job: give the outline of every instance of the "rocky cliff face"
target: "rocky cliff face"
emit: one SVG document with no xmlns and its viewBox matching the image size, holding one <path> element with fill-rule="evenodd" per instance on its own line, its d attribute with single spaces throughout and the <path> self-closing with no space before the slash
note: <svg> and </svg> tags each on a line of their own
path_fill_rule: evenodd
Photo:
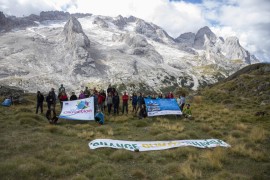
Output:
<svg viewBox="0 0 270 180">
<path fill-rule="evenodd" d="M 188 46 L 192 47 L 194 43 L 195 39 L 195 34 L 191 32 L 186 33 L 180 35 L 180 36 L 175 39 L 175 41 L 179 43 L 184 44 L 187 46 Z"/>
<path fill-rule="evenodd" d="M 197 49 L 206 49 L 206 47 L 205 42 L 209 42 L 209 44 L 213 44 L 215 43 L 217 38 L 215 34 L 209 29 L 210 28 L 206 26 L 202 28 L 196 33 L 194 41 L 193 47 Z"/>
<path fill-rule="evenodd" d="M 83 76 L 89 76 L 98 73 L 95 68 L 95 63 L 90 54 L 90 41 L 86 35 L 85 34 L 80 23 L 75 17 L 71 16 L 70 16 L 69 20 L 68 20 L 63 29 L 62 34 L 63 34 L 65 39 L 65 44 L 64 42 L 67 51 L 69 52 L 73 62 L 72 64 L 73 66 L 73 73 L 82 75 Z"/>
<path fill-rule="evenodd" d="M 170 91 L 177 87 L 187 87 L 195 90 L 200 86 L 213 83 L 228 76 L 248 64 L 256 62 L 255 58 L 242 47 L 237 39 L 233 38 L 224 39 L 215 35 L 207 26 L 195 33 L 186 33 L 173 40 L 164 30 L 153 24 L 132 16 L 128 17 L 119 16 L 114 18 L 89 14 L 72 14 L 61 12 L 44 12 L 39 16 L 32 15 L 25 18 L 29 21 L 40 21 L 42 25 L 26 26 L 21 31 L 7 32 L 1 34 L 0 45 L 0 84 L 13 85 L 32 92 L 39 90 L 46 91 L 61 84 L 65 85 L 68 91 L 74 90 L 78 91 L 86 85 L 106 88 L 109 83 L 117 85 L 120 90 L 137 91 Z M 0 13 L 0 22 L 9 25 L 9 21 L 16 18 L 8 18 Z"/>
<path fill-rule="evenodd" d="M 5 31 L 9 31 L 15 28 L 21 29 L 19 28 L 25 28 L 31 26 L 37 26 L 37 23 L 33 22 L 35 21 L 30 20 L 27 18 L 22 18 L 10 17 L 6 17 L 3 12 L 0 12 L 0 24 L 1 24 L 0 28 L 0 32 L 3 31 L 3 32 Z"/>
<path fill-rule="evenodd" d="M 241 46 L 237 37 L 229 37 L 225 40 L 221 37 L 217 37 L 210 29 L 210 28 L 206 26 L 200 29 L 199 30 L 196 34 L 192 33 L 186 33 L 182 34 L 177 38 L 174 40 L 178 43 L 187 47 L 194 48 L 198 50 L 205 50 L 205 54 L 206 60 L 210 60 L 210 61 L 218 63 L 218 60 L 223 59 L 236 60 L 244 62 L 248 64 L 256 63 L 259 62 L 256 58 L 255 56 L 250 55 L 250 53 Z"/>
</svg>

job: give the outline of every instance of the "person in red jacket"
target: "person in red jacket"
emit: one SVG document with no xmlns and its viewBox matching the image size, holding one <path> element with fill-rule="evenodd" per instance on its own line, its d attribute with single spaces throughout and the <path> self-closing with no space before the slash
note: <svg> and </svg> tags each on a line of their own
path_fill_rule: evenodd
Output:
<svg viewBox="0 0 270 180">
<path fill-rule="evenodd" d="M 63 105 L 63 101 L 68 101 L 68 97 L 66 93 L 63 91 L 59 97 L 61 108 L 62 110 Z"/>
<path fill-rule="evenodd" d="M 169 92 L 168 97 L 169 99 L 173 99 L 174 97 L 172 92 Z"/>
<path fill-rule="evenodd" d="M 126 109 L 126 113 L 128 114 L 128 101 L 129 97 L 126 93 L 125 91 L 124 94 L 122 97 L 122 103 L 123 101 L 122 108 L 122 114 L 124 114 L 124 109 Z"/>
<path fill-rule="evenodd" d="M 104 109 L 104 102 L 106 97 L 102 94 L 103 93 L 98 92 L 98 107 L 103 113 Z"/>
</svg>

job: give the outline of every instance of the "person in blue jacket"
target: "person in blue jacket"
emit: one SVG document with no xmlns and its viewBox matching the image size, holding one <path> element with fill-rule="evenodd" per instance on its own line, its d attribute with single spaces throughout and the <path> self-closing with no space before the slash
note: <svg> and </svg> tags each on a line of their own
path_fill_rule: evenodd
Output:
<svg viewBox="0 0 270 180">
<path fill-rule="evenodd" d="M 99 123 L 99 125 L 103 125 L 104 123 L 104 115 L 99 108 L 98 111 L 95 116 L 95 121 Z"/>
<path fill-rule="evenodd" d="M 132 104 L 133 110 L 131 111 L 136 113 L 137 111 L 137 99 L 138 101 L 137 94 L 135 93 L 133 93 L 132 98 Z"/>
</svg>

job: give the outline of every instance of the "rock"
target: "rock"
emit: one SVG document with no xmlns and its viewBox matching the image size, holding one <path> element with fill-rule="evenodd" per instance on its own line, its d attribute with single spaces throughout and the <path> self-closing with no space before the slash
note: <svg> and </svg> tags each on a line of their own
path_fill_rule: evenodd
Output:
<svg viewBox="0 0 270 180">
<path fill-rule="evenodd" d="M 100 17 L 96 17 L 93 22 L 93 24 L 95 24 L 102 28 L 108 28 L 109 27 L 108 23 L 101 18 Z"/>
<path fill-rule="evenodd" d="M 21 89 L 16 87 L 10 86 L 0 86 L 0 96 L 8 97 L 10 96 L 14 97 L 21 96 L 23 93 L 24 95 L 24 90 Z"/>
<path fill-rule="evenodd" d="M 37 23 L 33 22 L 35 21 L 30 20 L 26 17 L 21 18 L 17 18 L 14 16 L 6 17 L 3 12 L 0 12 L 0 22 L 1 26 L 0 27 L 0 32 L 1 30 L 8 31 L 9 31 L 13 29 L 14 28 L 22 29 L 30 26 L 37 26 Z"/>
<path fill-rule="evenodd" d="M 189 32 L 187 33 L 182 34 L 174 40 L 176 41 L 176 42 L 184 44 L 187 46 L 192 47 L 192 46 L 194 43 L 195 37 L 195 33 Z"/>
<path fill-rule="evenodd" d="M 4 14 L 4 13 L 0 11 L 0 23 L 1 25 L 0 30 L 1 28 L 2 27 L 3 27 L 7 24 L 8 20 Z"/>
<path fill-rule="evenodd" d="M 212 32 L 208 26 L 206 26 L 200 29 L 199 30 L 196 34 L 195 37 L 193 47 L 200 50 L 202 49 L 206 49 L 205 46 L 205 41 L 208 39 L 210 43 L 215 43 L 217 38 L 215 34 Z"/>
<path fill-rule="evenodd" d="M 70 16 L 71 15 L 67 12 L 59 11 L 42 11 L 40 14 L 40 21 L 53 20 L 68 20 Z"/>
<path fill-rule="evenodd" d="M 245 60 L 246 63 L 251 64 L 251 59 L 249 52 L 247 51 L 241 46 L 237 37 L 227 37 L 223 45 L 222 46 L 222 51 L 226 57 L 226 58 L 235 60 L 239 59 L 241 60 Z"/>
<path fill-rule="evenodd" d="M 126 24 L 127 24 L 124 18 L 120 15 L 119 16 L 118 15 L 114 21 L 113 19 L 113 25 L 114 23 L 117 27 L 118 26 L 119 29 L 123 29 Z"/>
<path fill-rule="evenodd" d="M 90 46 L 90 41 L 83 31 L 82 27 L 80 23 L 75 17 L 71 16 L 70 17 L 70 18 L 66 24 L 65 24 L 63 32 L 66 38 L 66 42 L 67 42 L 75 46 L 80 46 L 85 48 L 89 48 Z"/>
</svg>

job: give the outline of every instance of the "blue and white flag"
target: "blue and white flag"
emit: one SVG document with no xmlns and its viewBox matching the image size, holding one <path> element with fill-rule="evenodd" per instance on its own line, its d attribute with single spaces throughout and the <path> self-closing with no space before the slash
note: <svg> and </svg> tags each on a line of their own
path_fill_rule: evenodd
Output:
<svg viewBox="0 0 270 180">
<path fill-rule="evenodd" d="M 71 101 L 64 101 L 63 104 L 63 108 L 59 118 L 77 120 L 94 120 L 94 98 L 92 97 L 84 99 L 83 99 Z"/>
<path fill-rule="evenodd" d="M 145 102 L 148 116 L 153 116 L 166 115 L 170 114 L 175 115 L 181 115 L 182 113 L 175 99 L 152 99 L 144 98 Z"/>
</svg>

